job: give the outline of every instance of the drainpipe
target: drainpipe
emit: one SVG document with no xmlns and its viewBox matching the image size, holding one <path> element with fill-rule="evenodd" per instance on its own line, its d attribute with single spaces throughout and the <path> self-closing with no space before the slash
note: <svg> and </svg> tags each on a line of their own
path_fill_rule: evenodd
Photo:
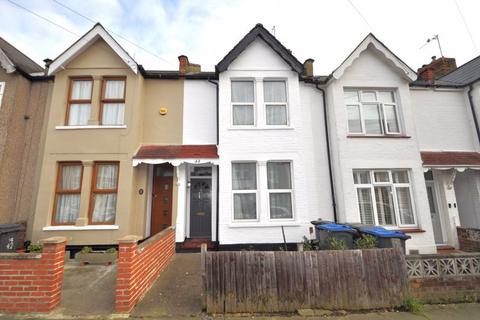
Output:
<svg viewBox="0 0 480 320">
<path fill-rule="evenodd" d="M 330 188 L 332 200 L 332 206 L 334 218 L 334 222 L 338 222 L 337 216 L 336 203 L 335 190 L 334 188 L 333 173 L 331 155 L 331 151 L 329 137 L 328 120 L 327 107 L 326 98 L 326 94 L 325 90 L 319 87 L 319 83 L 315 82 L 316 89 L 322 92 L 322 96 L 324 111 L 324 124 L 325 128 L 326 144 L 328 163 L 329 176 L 330 184 Z"/>
<path fill-rule="evenodd" d="M 480 144 L 480 130 L 477 115 L 475 109 L 472 95 L 473 87 L 471 84 L 469 87 L 468 93 L 468 97 L 471 110 L 474 122 L 478 140 Z"/>
<path fill-rule="evenodd" d="M 218 251 L 219 245 L 219 172 L 219 166 L 217 166 L 217 179 L 216 190 L 217 194 L 216 199 L 216 248 Z M 209 78 L 208 77 L 208 81 L 216 86 L 216 138 L 217 142 L 216 143 L 218 148 L 219 142 L 219 86 L 218 82 L 213 81 Z"/>
</svg>

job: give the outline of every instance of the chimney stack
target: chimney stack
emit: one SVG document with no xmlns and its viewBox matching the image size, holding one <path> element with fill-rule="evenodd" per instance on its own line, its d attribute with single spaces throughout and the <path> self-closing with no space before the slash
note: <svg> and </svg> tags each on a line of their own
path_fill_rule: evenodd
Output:
<svg viewBox="0 0 480 320">
<path fill-rule="evenodd" d="M 313 77 L 313 65 L 314 59 L 309 58 L 307 59 L 306 59 L 303 65 L 304 65 L 304 73 L 306 77 L 311 78 Z"/>
<path fill-rule="evenodd" d="M 433 82 L 443 76 L 449 73 L 457 68 L 455 58 L 451 58 L 441 57 L 437 59 L 436 56 L 432 56 L 432 60 L 429 64 L 425 65 L 418 69 L 418 78 L 425 81 Z"/>
<path fill-rule="evenodd" d="M 190 63 L 187 56 L 185 55 L 181 55 L 178 57 L 179 63 L 179 74 L 196 73 L 201 72 L 201 66 L 198 64 Z"/>
</svg>

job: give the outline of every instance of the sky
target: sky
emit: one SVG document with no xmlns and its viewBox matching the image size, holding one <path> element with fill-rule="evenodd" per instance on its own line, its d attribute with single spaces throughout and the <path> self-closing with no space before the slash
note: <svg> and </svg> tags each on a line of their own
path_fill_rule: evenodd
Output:
<svg viewBox="0 0 480 320">
<path fill-rule="evenodd" d="M 176 70 L 178 66 L 178 56 L 185 53 L 190 61 L 201 64 L 203 71 L 213 71 L 215 66 L 256 23 L 261 23 L 270 31 L 275 30 L 275 36 L 302 62 L 309 57 L 314 59 L 315 74 L 328 75 L 339 65 L 370 31 L 414 70 L 429 62 L 432 56 L 441 56 L 436 40 L 426 44 L 426 40 L 438 34 L 444 56 L 456 58 L 458 66 L 479 55 L 480 41 L 480 0 L 289 0 L 65 0 L 0 0 L 0 36 L 43 66 L 43 59 L 56 57 L 93 26 L 96 20 L 113 33 L 114 38 L 132 55 L 136 61 L 147 69 Z"/>
</svg>

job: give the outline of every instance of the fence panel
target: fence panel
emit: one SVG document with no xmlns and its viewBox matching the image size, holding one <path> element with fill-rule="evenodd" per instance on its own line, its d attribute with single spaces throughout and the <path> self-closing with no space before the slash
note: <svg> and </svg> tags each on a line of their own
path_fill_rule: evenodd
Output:
<svg viewBox="0 0 480 320">
<path fill-rule="evenodd" d="M 252 251 L 232 252 L 212 252 L 202 251 L 202 259 L 207 312 L 212 313 L 269 312 L 288 312 L 303 308 L 349 309 L 354 310 L 387 307 L 400 304 L 408 292 L 408 284 L 405 258 L 400 249 L 374 249 L 370 250 L 322 251 L 298 252 L 256 252 Z"/>
</svg>

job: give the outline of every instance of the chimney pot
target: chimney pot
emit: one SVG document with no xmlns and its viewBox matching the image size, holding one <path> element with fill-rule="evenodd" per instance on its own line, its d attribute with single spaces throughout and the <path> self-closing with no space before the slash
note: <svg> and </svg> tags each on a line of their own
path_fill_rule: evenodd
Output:
<svg viewBox="0 0 480 320">
<path fill-rule="evenodd" d="M 303 65 L 304 65 L 304 73 L 306 77 L 312 78 L 313 76 L 313 65 L 314 59 L 309 58 L 307 59 L 306 59 Z"/>
</svg>

